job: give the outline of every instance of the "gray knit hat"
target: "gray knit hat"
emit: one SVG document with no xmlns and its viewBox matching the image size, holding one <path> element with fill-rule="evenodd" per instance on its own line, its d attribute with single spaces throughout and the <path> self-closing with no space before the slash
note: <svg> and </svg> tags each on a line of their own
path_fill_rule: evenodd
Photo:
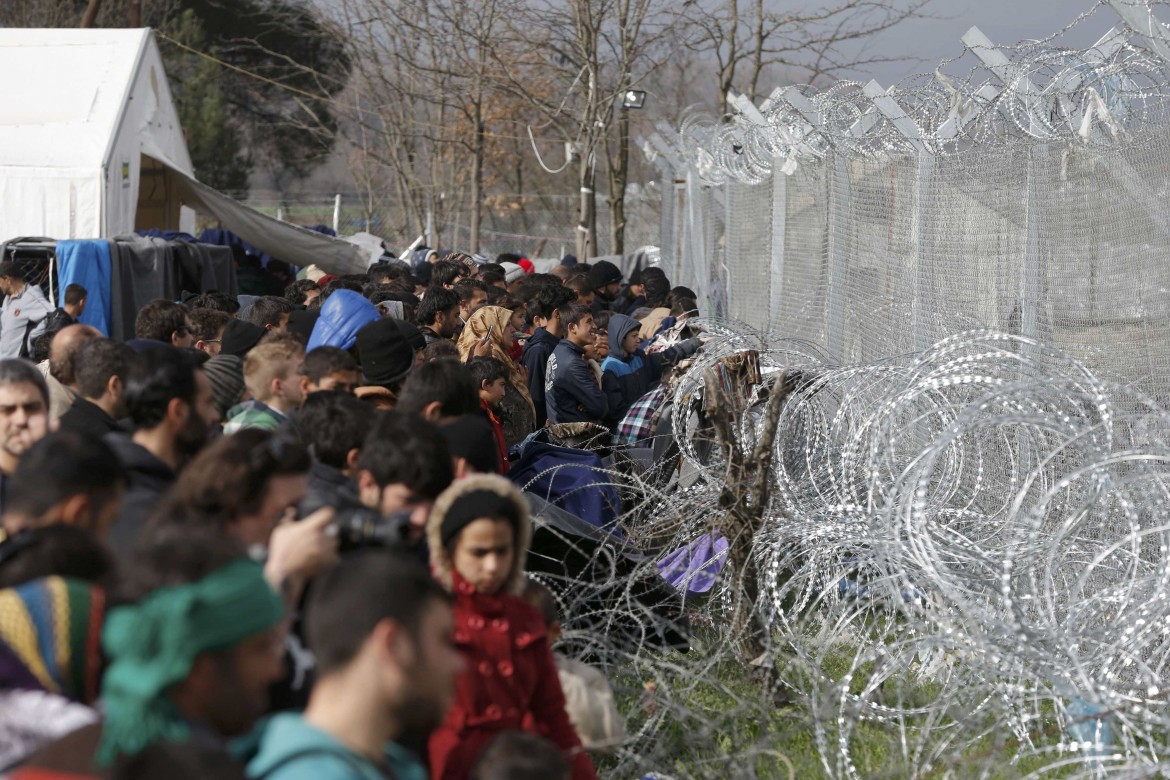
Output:
<svg viewBox="0 0 1170 780">
<path fill-rule="evenodd" d="M 212 385 L 213 401 L 225 420 L 229 409 L 238 404 L 245 390 L 243 359 L 233 355 L 221 354 L 208 359 L 202 366 Z"/>
</svg>

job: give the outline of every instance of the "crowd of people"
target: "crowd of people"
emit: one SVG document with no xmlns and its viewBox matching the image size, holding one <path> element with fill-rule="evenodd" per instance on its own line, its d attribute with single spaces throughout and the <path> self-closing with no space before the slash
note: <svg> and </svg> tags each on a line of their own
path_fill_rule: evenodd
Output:
<svg viewBox="0 0 1170 780">
<path fill-rule="evenodd" d="M 506 477 L 526 442 L 558 423 L 592 423 L 618 446 L 644 443 L 649 413 L 661 402 L 663 372 L 701 347 L 685 323 L 697 314 L 696 296 L 651 266 L 624 277 L 612 262 L 580 263 L 570 256 L 547 275 L 516 255 L 487 258 L 422 249 L 405 262 L 388 257 L 360 275 L 282 279 L 251 264 L 240 271 L 256 291 L 283 287 L 284 295 L 199 293 L 150 303 L 137 312 L 134 340 L 115 342 L 85 322 L 86 289 L 71 284 L 56 309 L 16 262 L 0 261 L 0 519 L 0 772 L 13 778 L 86 777 L 398 778 L 579 779 L 596 777 L 591 755 L 621 746 L 625 727 L 602 672 L 552 650 L 561 629 L 557 597 L 524 570 L 533 526 L 524 492 Z"/>
</svg>

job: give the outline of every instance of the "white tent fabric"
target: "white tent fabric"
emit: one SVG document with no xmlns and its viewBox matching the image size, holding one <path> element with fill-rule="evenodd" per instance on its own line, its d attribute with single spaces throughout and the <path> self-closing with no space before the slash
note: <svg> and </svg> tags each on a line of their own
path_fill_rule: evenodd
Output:
<svg viewBox="0 0 1170 780">
<path fill-rule="evenodd" d="M 365 251 L 354 245 L 281 222 L 249 208 L 196 181 L 158 47 L 150 29 L 0 29 L 0 240 L 21 236 L 86 239 L 130 234 L 136 229 L 142 156 L 153 158 L 175 174 L 187 205 L 199 206 L 256 248 L 299 266 L 314 263 L 333 274 L 364 272 L 368 264 Z M 185 208 L 179 225 L 185 232 L 194 232 L 194 213 Z"/>
<path fill-rule="evenodd" d="M 169 164 L 187 175 L 194 174 L 159 53 L 150 30 L 0 29 L 0 186 L 0 239 L 20 235 L 40 235 L 58 238 L 89 238 L 132 233 L 137 210 L 142 149 L 148 144 L 165 156 Z"/>
</svg>

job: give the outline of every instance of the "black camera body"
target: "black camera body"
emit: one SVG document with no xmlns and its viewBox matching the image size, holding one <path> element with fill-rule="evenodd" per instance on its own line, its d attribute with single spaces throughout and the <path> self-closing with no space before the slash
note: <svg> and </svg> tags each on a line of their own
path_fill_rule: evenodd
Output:
<svg viewBox="0 0 1170 780">
<path fill-rule="evenodd" d="M 322 508 L 329 506 L 335 508 L 334 531 L 338 540 L 339 552 L 344 553 L 362 549 L 403 549 L 409 546 L 407 541 L 409 530 L 411 510 L 403 510 L 386 516 L 363 505 L 347 501 L 336 503 L 309 497 L 297 505 L 297 518 L 301 519 Z"/>
</svg>

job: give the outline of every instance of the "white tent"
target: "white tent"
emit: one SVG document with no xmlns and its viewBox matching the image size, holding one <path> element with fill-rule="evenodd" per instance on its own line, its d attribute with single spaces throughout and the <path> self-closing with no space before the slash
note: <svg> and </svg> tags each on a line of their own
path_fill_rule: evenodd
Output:
<svg viewBox="0 0 1170 780">
<path fill-rule="evenodd" d="M 364 271 L 368 261 L 356 246 L 281 222 L 253 210 L 196 181 L 157 45 L 150 29 L 1 29 L 0 34 L 0 241 L 19 236 L 42 236 L 59 239 L 113 237 L 147 227 L 194 232 L 195 220 L 190 205 L 215 216 L 224 226 L 261 250 L 302 266 L 314 263 L 334 274 Z"/>
</svg>

